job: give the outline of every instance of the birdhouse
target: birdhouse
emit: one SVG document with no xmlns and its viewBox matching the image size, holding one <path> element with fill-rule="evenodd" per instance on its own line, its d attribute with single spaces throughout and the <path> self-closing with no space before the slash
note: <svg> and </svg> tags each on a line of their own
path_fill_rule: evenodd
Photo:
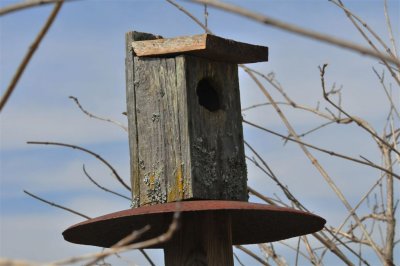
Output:
<svg viewBox="0 0 400 266">
<path fill-rule="evenodd" d="M 268 48 L 229 40 L 207 34 L 166 39 L 150 34 L 135 32 L 129 32 L 126 37 L 127 45 L 126 71 L 127 77 L 127 97 L 131 166 L 133 207 L 162 203 L 195 199 L 232 200 L 247 201 L 247 175 L 244 151 L 238 73 L 238 64 L 268 61 Z"/>
<path fill-rule="evenodd" d="M 131 179 L 133 208 L 104 215 L 72 226 L 63 232 L 64 239 L 73 243 L 106 247 L 114 247 L 144 228 L 151 228 L 130 242 L 141 242 L 143 248 L 164 248 L 165 265 L 234 265 L 232 245 L 251 244 L 275 241 L 318 231 L 324 227 L 325 220 L 313 214 L 287 208 L 248 202 L 246 168 L 244 152 L 238 76 L 238 64 L 267 61 L 268 48 L 231 41 L 207 34 L 169 39 L 145 33 L 129 32 L 126 37 L 127 56 L 126 60 L 127 98 L 131 163 Z"/>
</svg>

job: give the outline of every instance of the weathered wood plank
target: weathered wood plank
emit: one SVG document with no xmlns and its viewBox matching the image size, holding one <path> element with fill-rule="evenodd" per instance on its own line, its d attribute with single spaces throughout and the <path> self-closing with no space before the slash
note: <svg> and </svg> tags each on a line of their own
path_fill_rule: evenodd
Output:
<svg viewBox="0 0 400 266">
<path fill-rule="evenodd" d="M 186 72 L 187 99 L 189 108 L 188 118 L 191 160 L 192 165 L 191 182 L 194 197 L 200 199 L 248 200 L 247 188 L 247 173 L 244 152 L 243 136 L 238 75 L 238 69 L 236 65 L 222 62 L 218 62 L 186 55 L 185 58 L 187 67 Z M 211 110 L 207 109 L 212 106 Z"/>
<path fill-rule="evenodd" d="M 187 116 L 187 106 L 184 62 L 183 58 L 164 58 L 156 59 L 135 57 L 135 93 L 137 98 L 136 105 L 136 128 L 138 139 L 138 160 L 137 164 L 140 194 L 139 205 L 154 204 L 181 200 L 192 197 L 191 187 L 184 184 L 190 176 L 190 167 Z"/>
<path fill-rule="evenodd" d="M 253 63 L 257 62 L 268 61 L 268 47 L 249 44 L 226 39 L 208 34 L 201 34 L 203 35 L 198 35 L 182 37 L 132 42 L 132 46 L 134 51 L 137 56 L 168 56 L 182 54 L 190 54 L 215 60 L 239 64 L 240 63 Z"/>
<path fill-rule="evenodd" d="M 231 226 L 231 221 L 229 215 L 225 213 L 192 213 L 183 215 L 180 228 L 175 234 L 164 250 L 165 266 L 183 266 L 194 265 L 221 266 L 219 265 L 229 266 L 233 265 L 232 237 Z"/>
<path fill-rule="evenodd" d="M 147 40 L 161 38 L 163 37 L 145 33 L 133 31 L 127 33 L 125 37 L 126 55 L 125 63 L 126 67 L 126 91 L 128 124 L 129 132 L 130 157 L 131 165 L 131 174 L 132 196 L 132 206 L 135 207 L 139 206 L 138 202 L 140 197 L 140 182 L 138 166 L 138 143 L 136 121 L 136 104 L 135 83 L 134 60 L 135 55 L 134 55 L 131 43 L 135 41 Z"/>
</svg>

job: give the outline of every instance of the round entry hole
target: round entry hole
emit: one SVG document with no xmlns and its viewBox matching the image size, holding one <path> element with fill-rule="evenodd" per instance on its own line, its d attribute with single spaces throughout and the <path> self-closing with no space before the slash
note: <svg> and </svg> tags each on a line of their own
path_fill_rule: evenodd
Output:
<svg viewBox="0 0 400 266">
<path fill-rule="evenodd" d="M 220 107 L 220 103 L 218 94 L 216 90 L 213 86 L 208 79 L 204 79 L 200 80 L 197 86 L 196 91 L 198 98 L 198 100 L 199 104 L 208 110 L 212 112 L 216 111 L 221 108 Z"/>
</svg>

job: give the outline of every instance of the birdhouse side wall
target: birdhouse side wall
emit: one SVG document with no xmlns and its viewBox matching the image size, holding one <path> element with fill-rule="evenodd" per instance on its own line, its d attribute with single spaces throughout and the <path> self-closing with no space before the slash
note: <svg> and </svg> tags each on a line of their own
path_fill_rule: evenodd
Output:
<svg viewBox="0 0 400 266">
<path fill-rule="evenodd" d="M 134 181 L 137 185 L 134 194 L 138 206 L 176 201 L 192 198 L 190 182 L 190 163 L 187 105 L 184 62 L 183 57 L 163 58 L 144 58 L 134 57 L 134 91 L 136 100 L 134 104 L 135 121 L 130 123 L 134 128 L 137 150 L 132 162 L 133 166 L 138 171 Z"/>
<path fill-rule="evenodd" d="M 191 163 L 191 181 L 193 198 L 200 199 L 236 200 L 248 201 L 247 187 L 247 172 L 244 153 L 242 121 L 238 75 L 238 68 L 236 64 L 228 63 L 192 56 L 185 55 L 187 96 L 188 102 L 188 122 Z"/>
</svg>

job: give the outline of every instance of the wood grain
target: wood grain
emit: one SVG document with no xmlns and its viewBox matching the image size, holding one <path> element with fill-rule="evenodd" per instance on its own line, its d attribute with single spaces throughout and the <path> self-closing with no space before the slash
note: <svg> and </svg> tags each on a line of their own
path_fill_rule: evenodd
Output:
<svg viewBox="0 0 400 266">
<path fill-rule="evenodd" d="M 231 40 L 208 34 L 203 34 L 199 35 L 181 37 L 141 41 L 135 41 L 131 43 L 134 51 L 137 56 L 149 56 L 153 57 L 168 56 L 183 54 L 188 54 L 220 61 L 239 64 L 260 62 L 264 61 L 268 61 L 268 47 L 261 46 L 244 43 Z"/>
<path fill-rule="evenodd" d="M 126 79 L 126 91 L 127 107 L 127 111 L 129 134 L 130 157 L 131 165 L 131 176 L 132 198 L 132 207 L 136 207 L 139 206 L 140 191 L 139 186 L 140 181 L 138 169 L 138 143 L 136 127 L 136 107 L 135 109 L 136 101 L 135 87 L 134 66 L 134 60 L 135 56 L 132 49 L 131 44 L 134 41 L 148 40 L 153 39 L 161 38 L 163 37 L 151 34 L 133 31 L 126 33 L 125 37 L 126 57 L 125 61 Z"/>
<path fill-rule="evenodd" d="M 176 232 L 172 240 L 164 250 L 165 266 L 187 266 L 191 265 L 202 266 L 218 266 L 222 265 L 227 266 L 233 265 L 232 237 L 231 230 L 231 223 L 229 215 L 225 213 L 202 213 L 189 213 L 182 217 L 181 225 L 180 229 Z"/>
<path fill-rule="evenodd" d="M 242 126 L 237 64 L 216 61 L 188 55 L 157 58 L 139 57 L 127 49 L 127 96 L 130 146 L 131 154 L 131 169 L 133 201 L 133 207 L 191 199 L 217 199 L 246 201 L 248 197 L 246 188 L 247 176 L 244 154 Z M 157 38 L 153 35 L 138 35 L 144 38 Z M 127 38 L 127 42 L 134 37 Z"/>
</svg>

